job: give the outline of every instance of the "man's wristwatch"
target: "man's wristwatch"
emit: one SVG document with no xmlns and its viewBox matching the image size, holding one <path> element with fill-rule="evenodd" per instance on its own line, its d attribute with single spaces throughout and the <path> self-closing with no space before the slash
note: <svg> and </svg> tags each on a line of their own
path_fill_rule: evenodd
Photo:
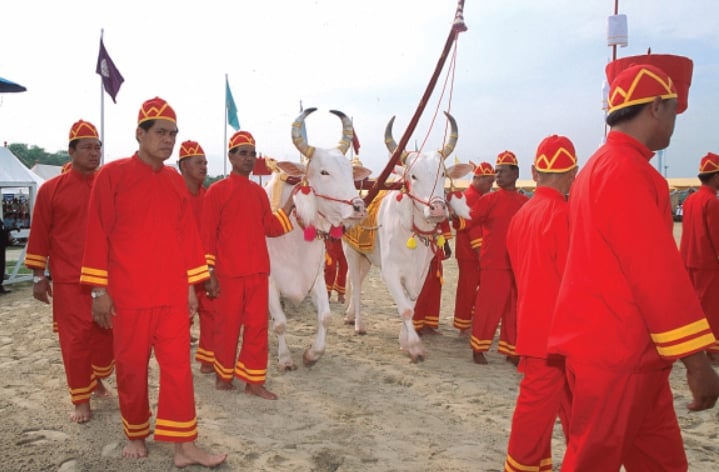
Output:
<svg viewBox="0 0 719 472">
<path fill-rule="evenodd" d="M 46 277 L 44 276 L 40 276 L 34 275 L 32 281 L 33 279 L 33 283 L 36 284 L 46 279 Z"/>
<path fill-rule="evenodd" d="M 92 299 L 95 299 L 100 297 L 106 294 L 107 292 L 107 290 L 103 288 L 99 288 L 101 289 L 94 289 L 91 291 L 91 295 Z"/>
</svg>

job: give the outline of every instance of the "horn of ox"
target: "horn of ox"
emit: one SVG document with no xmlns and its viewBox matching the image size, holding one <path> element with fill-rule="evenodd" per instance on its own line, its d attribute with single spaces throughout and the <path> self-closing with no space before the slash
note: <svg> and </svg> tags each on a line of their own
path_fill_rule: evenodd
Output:
<svg viewBox="0 0 719 472">
<path fill-rule="evenodd" d="M 458 130 L 456 122 L 452 115 L 447 112 L 444 112 L 450 123 L 450 133 L 449 138 L 443 149 L 439 150 L 439 152 L 443 157 L 445 159 L 454 151 L 458 137 Z M 397 147 L 397 144 L 392 135 L 392 129 L 395 117 L 393 116 L 388 123 L 385 130 L 385 143 L 390 153 L 394 153 Z M 408 152 L 403 151 L 401 159 L 403 164 Z"/>
<path fill-rule="evenodd" d="M 311 146 L 307 143 L 302 131 L 304 124 L 305 118 L 318 109 L 313 107 L 305 110 L 296 118 L 292 125 L 292 140 L 294 145 L 301 154 L 310 159 L 311 159 L 316 147 Z M 343 112 L 336 110 L 330 110 L 331 113 L 339 117 L 342 123 L 342 135 L 337 148 L 344 155 L 351 144 L 354 134 L 352 121 Z"/>
</svg>

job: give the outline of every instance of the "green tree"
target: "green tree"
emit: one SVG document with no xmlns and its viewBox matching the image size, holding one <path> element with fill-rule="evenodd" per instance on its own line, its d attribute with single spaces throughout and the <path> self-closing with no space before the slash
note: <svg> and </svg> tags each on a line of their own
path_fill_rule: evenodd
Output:
<svg viewBox="0 0 719 472">
<path fill-rule="evenodd" d="M 26 167 L 31 168 L 36 164 L 43 164 L 61 166 L 70 160 L 69 155 L 66 151 L 59 151 L 55 153 L 49 153 L 43 148 L 34 145 L 30 146 L 23 143 L 14 143 L 7 146 L 9 149 Z"/>
</svg>

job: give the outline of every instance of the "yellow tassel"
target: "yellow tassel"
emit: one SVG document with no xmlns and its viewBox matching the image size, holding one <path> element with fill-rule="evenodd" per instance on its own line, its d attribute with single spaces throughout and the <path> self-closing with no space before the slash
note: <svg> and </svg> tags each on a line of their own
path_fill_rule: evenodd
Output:
<svg viewBox="0 0 719 472">
<path fill-rule="evenodd" d="M 414 235 L 413 235 L 407 240 L 406 247 L 410 249 L 415 249 L 416 247 L 416 241 L 414 237 Z"/>
<path fill-rule="evenodd" d="M 437 239 L 437 244 L 439 247 L 443 247 L 446 241 L 444 236 L 443 235 L 439 235 Z"/>
</svg>

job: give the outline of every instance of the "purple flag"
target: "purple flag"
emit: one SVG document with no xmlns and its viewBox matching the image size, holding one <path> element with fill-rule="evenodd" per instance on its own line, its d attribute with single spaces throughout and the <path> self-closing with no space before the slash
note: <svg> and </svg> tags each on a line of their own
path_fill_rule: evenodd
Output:
<svg viewBox="0 0 719 472">
<path fill-rule="evenodd" d="M 96 73 L 101 75 L 105 91 L 110 95 L 114 103 L 116 103 L 116 96 L 124 79 L 116 67 L 105 49 L 102 38 L 101 37 L 99 54 L 96 69 Z"/>
</svg>

